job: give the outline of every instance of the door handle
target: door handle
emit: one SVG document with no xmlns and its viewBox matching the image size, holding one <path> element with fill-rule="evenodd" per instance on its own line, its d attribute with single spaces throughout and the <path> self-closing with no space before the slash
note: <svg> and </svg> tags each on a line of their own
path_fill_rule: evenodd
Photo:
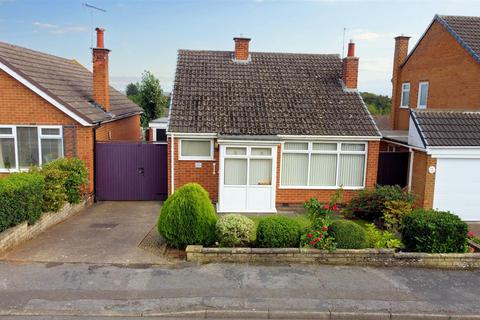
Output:
<svg viewBox="0 0 480 320">
<path fill-rule="evenodd" d="M 144 169 L 142 166 L 140 169 L 139 167 L 137 171 L 138 173 L 143 175 L 144 173 Z"/>
</svg>

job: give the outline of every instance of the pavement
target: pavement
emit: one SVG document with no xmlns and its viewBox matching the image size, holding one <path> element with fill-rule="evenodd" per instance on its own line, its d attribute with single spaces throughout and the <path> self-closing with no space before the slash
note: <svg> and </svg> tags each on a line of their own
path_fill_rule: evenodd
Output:
<svg viewBox="0 0 480 320">
<path fill-rule="evenodd" d="M 480 271 L 464 271 L 405 268 L 384 268 L 313 265 L 276 265 L 268 266 L 241 264 L 218 264 L 196 265 L 185 262 L 170 266 L 139 266 L 133 267 L 112 265 L 45 263 L 27 263 L 0 262 L 0 316 L 49 316 L 58 318 L 81 315 L 91 318 L 104 316 L 133 317 L 161 316 L 174 318 L 180 315 L 190 318 L 246 318 L 285 317 L 289 313 L 293 319 L 306 314 L 331 317 L 340 314 L 355 315 L 353 319 L 360 319 L 359 314 L 370 314 L 367 319 L 390 318 L 392 314 L 417 314 L 428 320 L 427 314 L 459 315 L 480 315 Z"/>
<path fill-rule="evenodd" d="M 118 202 L 98 202 L 67 220 L 49 229 L 37 237 L 17 247 L 0 258 L 0 260 L 22 262 L 80 263 L 107 264 L 167 264 L 172 262 L 157 254 L 139 248 L 139 244 L 149 235 L 157 235 L 155 226 L 160 210 L 161 202 L 148 202 L 120 201 Z M 156 250 L 162 250 L 161 246 Z"/>
</svg>

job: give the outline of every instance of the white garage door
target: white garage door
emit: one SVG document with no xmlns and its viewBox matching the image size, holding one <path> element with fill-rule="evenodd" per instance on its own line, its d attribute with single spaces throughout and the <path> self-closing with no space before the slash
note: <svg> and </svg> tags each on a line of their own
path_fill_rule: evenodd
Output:
<svg viewBox="0 0 480 320">
<path fill-rule="evenodd" d="M 441 210 L 450 211 L 458 215 L 462 220 L 471 221 L 480 221 L 480 159 L 442 159 L 438 158 L 437 163 L 435 182 L 434 208 Z"/>
</svg>

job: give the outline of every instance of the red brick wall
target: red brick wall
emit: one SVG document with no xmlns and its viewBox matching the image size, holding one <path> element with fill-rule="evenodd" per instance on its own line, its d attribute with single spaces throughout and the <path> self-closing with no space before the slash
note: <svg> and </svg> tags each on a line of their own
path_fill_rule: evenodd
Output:
<svg viewBox="0 0 480 320">
<path fill-rule="evenodd" d="M 179 150 L 179 139 L 175 138 L 174 141 L 174 169 L 175 179 L 174 188 L 176 189 L 187 183 L 194 182 L 198 183 L 204 187 L 208 192 L 212 201 L 216 202 L 218 201 L 219 161 L 219 154 L 218 147 L 214 148 L 214 160 L 210 161 L 200 160 L 178 160 Z M 171 137 L 168 140 L 168 193 L 171 194 Z M 195 168 L 195 163 L 202 163 L 202 168 Z"/>
<path fill-rule="evenodd" d="M 79 159 L 83 160 L 88 170 L 90 183 L 87 188 L 88 192 L 93 192 L 94 178 L 94 161 L 93 146 L 94 142 L 93 127 L 84 127 L 26 87 L 4 72 L 0 70 L 0 124 L 11 125 L 50 125 L 75 126 L 76 134 L 76 155 Z M 97 140 L 103 140 L 108 133 L 108 131 L 112 131 L 112 140 L 139 140 L 140 136 L 140 116 L 137 115 L 100 126 L 97 131 Z M 65 135 L 64 140 L 66 146 L 73 146 L 74 142 L 72 135 Z M 6 174 L 0 174 L 0 177 L 8 175 Z M 66 149 L 66 156 L 70 156 Z"/>
<path fill-rule="evenodd" d="M 127 141 L 137 141 L 141 139 L 140 115 L 135 115 L 130 117 L 125 118 L 115 121 L 102 124 L 97 130 L 96 135 L 97 141 L 105 141 L 114 140 L 118 141 L 122 140 Z"/>
<path fill-rule="evenodd" d="M 429 81 L 429 87 L 427 108 L 452 109 L 480 109 L 480 66 L 473 58 L 453 37 L 445 28 L 435 21 L 432 26 L 405 65 L 399 72 L 397 85 L 392 92 L 393 100 L 393 121 L 394 129 L 401 130 L 407 130 L 409 125 L 409 116 L 408 109 L 400 109 L 401 83 L 410 82 L 411 89 L 410 94 L 410 107 L 416 108 L 418 96 L 419 81 Z"/>
<path fill-rule="evenodd" d="M 87 167 L 89 172 L 89 180 L 93 182 L 93 133 L 92 128 L 81 126 L 74 120 L 59 110 L 4 72 L 0 70 L 0 124 L 23 125 L 72 125 L 76 127 L 77 149 L 76 147 L 77 157 L 83 160 Z M 69 141 L 70 137 L 65 137 L 65 144 L 73 144 L 73 141 Z M 89 184 L 88 190 L 93 192 L 93 184 Z"/>
<path fill-rule="evenodd" d="M 277 160 L 277 182 L 276 199 L 277 207 L 280 207 L 282 203 L 295 204 L 301 204 L 313 197 L 314 197 L 323 202 L 329 201 L 336 191 L 337 190 L 307 189 L 279 189 L 280 183 L 280 165 L 281 149 L 279 145 L 278 149 Z M 366 187 L 370 188 L 374 187 L 377 181 L 378 159 L 380 141 L 368 142 L 367 168 L 366 179 Z M 352 190 L 344 190 L 342 193 L 342 201 L 348 201 L 356 192 Z"/>
<path fill-rule="evenodd" d="M 209 193 L 212 201 L 218 202 L 219 168 L 219 156 L 218 147 L 215 148 L 214 157 L 216 161 L 190 161 L 178 160 L 178 139 L 175 138 L 174 158 L 175 182 L 175 189 L 189 182 L 196 182 L 202 185 Z M 335 192 L 335 190 L 288 189 L 279 189 L 280 181 L 280 167 L 281 145 L 278 145 L 277 152 L 277 168 L 276 173 L 277 177 L 276 194 L 277 207 L 284 203 L 295 204 L 300 204 L 313 197 L 315 197 L 322 201 L 328 201 Z M 366 185 L 368 189 L 376 185 L 377 175 L 379 146 L 380 142 L 377 141 L 373 142 L 369 142 L 368 147 Z M 169 195 L 171 192 L 171 140 L 169 137 L 168 142 L 168 177 L 169 185 L 168 184 Z M 355 192 L 355 191 L 343 191 L 343 197 L 346 202 Z M 203 168 L 195 168 L 195 162 L 202 162 Z M 214 162 L 216 166 L 215 174 L 213 174 L 213 166 Z"/>
<path fill-rule="evenodd" d="M 358 78 L 358 74 L 359 58 L 355 57 L 345 57 L 343 60 L 343 68 L 342 79 L 344 83 L 346 88 L 351 89 L 355 89 L 357 88 Z"/>
<path fill-rule="evenodd" d="M 414 151 L 414 157 L 412 171 L 412 185 L 411 192 L 415 195 L 416 199 L 416 205 L 423 208 L 430 209 L 432 208 L 433 204 L 435 181 L 435 174 L 428 173 L 428 168 L 432 166 L 436 167 L 436 160 L 431 157 L 424 152 L 418 151 Z"/>
</svg>

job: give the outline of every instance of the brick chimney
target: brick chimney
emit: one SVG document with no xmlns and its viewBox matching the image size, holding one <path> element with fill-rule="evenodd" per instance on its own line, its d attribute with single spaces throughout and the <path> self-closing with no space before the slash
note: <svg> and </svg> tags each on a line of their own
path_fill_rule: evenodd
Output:
<svg viewBox="0 0 480 320">
<path fill-rule="evenodd" d="M 233 39 L 235 42 L 235 48 L 234 59 L 238 61 L 248 61 L 250 56 L 249 51 L 249 43 L 251 39 L 250 38 L 236 37 Z"/>
<path fill-rule="evenodd" d="M 401 67 L 402 64 L 405 60 L 408 54 L 408 49 L 409 41 L 410 37 L 404 36 L 404 35 L 395 37 L 395 44 L 393 64 L 392 79 L 392 105 L 393 105 L 390 117 L 391 117 L 391 125 L 392 129 L 396 129 L 396 116 L 395 118 L 396 109 L 400 104 L 400 96 L 399 94 L 401 91 L 399 80 L 400 79 Z"/>
<path fill-rule="evenodd" d="M 357 89 L 358 77 L 358 72 L 359 58 L 355 56 L 355 44 L 351 41 L 348 45 L 348 52 L 347 56 L 343 60 L 343 73 L 342 78 L 346 88 L 349 89 Z"/>
<path fill-rule="evenodd" d="M 110 50 L 105 48 L 104 47 L 104 29 L 100 28 L 96 28 L 97 38 L 97 42 L 96 47 L 92 48 L 93 54 L 93 98 L 96 103 L 105 108 L 108 113 L 110 110 L 109 86 L 108 57 Z"/>
</svg>

